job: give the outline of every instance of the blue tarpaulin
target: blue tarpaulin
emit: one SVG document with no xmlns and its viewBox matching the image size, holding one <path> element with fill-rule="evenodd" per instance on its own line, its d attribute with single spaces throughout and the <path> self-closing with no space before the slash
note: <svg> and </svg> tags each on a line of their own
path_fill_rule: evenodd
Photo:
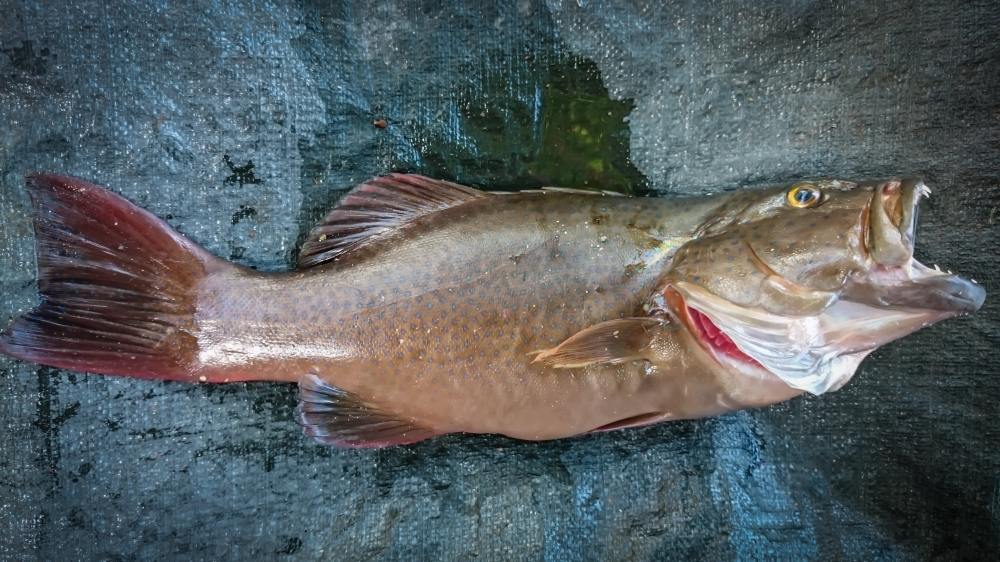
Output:
<svg viewBox="0 0 1000 562">
<path fill-rule="evenodd" d="M 461 1 L 298 2 L 288 1 L 133 2 L 0 0 L 0 325 L 36 303 L 34 246 L 23 176 L 36 169 L 77 175 L 108 186 L 156 214 L 219 256 L 263 270 L 291 268 L 297 246 L 314 222 L 354 183 L 388 171 L 412 171 L 492 189 L 582 185 L 650 195 L 702 192 L 815 176 L 858 178 L 922 175 L 935 193 L 922 207 L 917 257 L 978 279 L 992 295 L 1000 294 L 1000 4 L 993 2 L 852 2 L 715 0 L 707 2 Z M 940 324 L 877 351 L 843 391 L 749 412 L 544 443 L 527 443 L 496 436 L 449 436 L 406 447 L 377 450 L 330 450 L 303 437 L 293 420 L 294 387 L 270 384 L 190 385 L 69 373 L 0 357 L 0 560 L 138 559 L 535 560 L 980 559 L 1000 551 L 1000 304 L 991 296 L 980 314 Z"/>
</svg>

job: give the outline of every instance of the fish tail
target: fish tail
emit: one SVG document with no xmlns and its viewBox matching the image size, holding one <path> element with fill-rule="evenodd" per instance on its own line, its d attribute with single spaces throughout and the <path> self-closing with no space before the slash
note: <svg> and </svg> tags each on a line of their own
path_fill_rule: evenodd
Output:
<svg viewBox="0 0 1000 562">
<path fill-rule="evenodd" d="M 26 178 L 34 210 L 40 305 L 15 320 L 0 336 L 0 352 L 31 362 L 72 370 L 155 379 L 191 380 L 197 377 L 197 344 L 194 321 L 198 283 L 215 269 L 235 267 L 212 256 L 153 215 L 105 189 L 71 177 L 37 173 Z"/>
</svg>

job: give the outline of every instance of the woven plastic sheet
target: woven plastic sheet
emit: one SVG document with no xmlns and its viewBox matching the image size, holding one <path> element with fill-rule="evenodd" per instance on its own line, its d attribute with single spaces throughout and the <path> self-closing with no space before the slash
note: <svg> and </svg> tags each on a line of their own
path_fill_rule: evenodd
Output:
<svg viewBox="0 0 1000 562">
<path fill-rule="evenodd" d="M 494 436 L 448 436 L 401 449 L 331 450 L 305 440 L 292 420 L 294 388 L 271 384 L 187 385 L 66 373 L 0 357 L 0 559 L 478 559 L 482 560 L 735 559 L 971 559 L 994 555 L 1000 547 L 1000 332 L 998 260 L 1000 209 L 1000 5 L 994 2 L 861 3 L 716 1 L 688 2 L 433 2 L 46 2 L 0 1 L 0 324 L 35 303 L 33 240 L 22 176 L 33 169 L 70 173 L 113 187 L 222 257 L 263 269 L 286 269 L 302 236 L 353 182 L 388 171 L 409 170 L 490 188 L 583 185 L 654 194 L 698 192 L 811 176 L 870 177 L 922 174 L 935 193 L 923 206 L 917 256 L 978 279 L 992 295 L 978 315 L 941 324 L 886 347 L 867 359 L 853 383 L 836 393 L 751 412 L 546 443 L 525 443 Z"/>
</svg>

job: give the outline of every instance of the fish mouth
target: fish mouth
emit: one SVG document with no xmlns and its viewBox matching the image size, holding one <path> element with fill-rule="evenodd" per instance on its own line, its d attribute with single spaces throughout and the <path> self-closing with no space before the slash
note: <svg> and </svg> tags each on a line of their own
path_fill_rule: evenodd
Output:
<svg viewBox="0 0 1000 562">
<path fill-rule="evenodd" d="M 862 242 L 862 252 L 870 258 L 870 265 L 866 271 L 850 276 L 845 285 L 842 296 L 850 300 L 881 307 L 897 307 L 939 311 L 952 315 L 967 314 L 977 311 L 985 302 L 985 290 L 975 282 L 921 263 L 913 257 L 920 200 L 930 196 L 930 190 L 921 179 L 912 178 L 901 180 L 890 180 L 877 185 L 868 206 L 863 213 L 865 233 Z"/>
</svg>

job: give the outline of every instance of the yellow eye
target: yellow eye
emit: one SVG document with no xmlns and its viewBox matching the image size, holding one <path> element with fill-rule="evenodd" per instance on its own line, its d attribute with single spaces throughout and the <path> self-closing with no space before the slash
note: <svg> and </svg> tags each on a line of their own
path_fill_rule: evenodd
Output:
<svg viewBox="0 0 1000 562">
<path fill-rule="evenodd" d="M 810 208 L 819 205 L 822 201 L 822 191 L 817 187 L 808 183 L 800 183 L 792 186 L 786 194 L 786 200 L 790 206 L 798 208 Z"/>
</svg>

